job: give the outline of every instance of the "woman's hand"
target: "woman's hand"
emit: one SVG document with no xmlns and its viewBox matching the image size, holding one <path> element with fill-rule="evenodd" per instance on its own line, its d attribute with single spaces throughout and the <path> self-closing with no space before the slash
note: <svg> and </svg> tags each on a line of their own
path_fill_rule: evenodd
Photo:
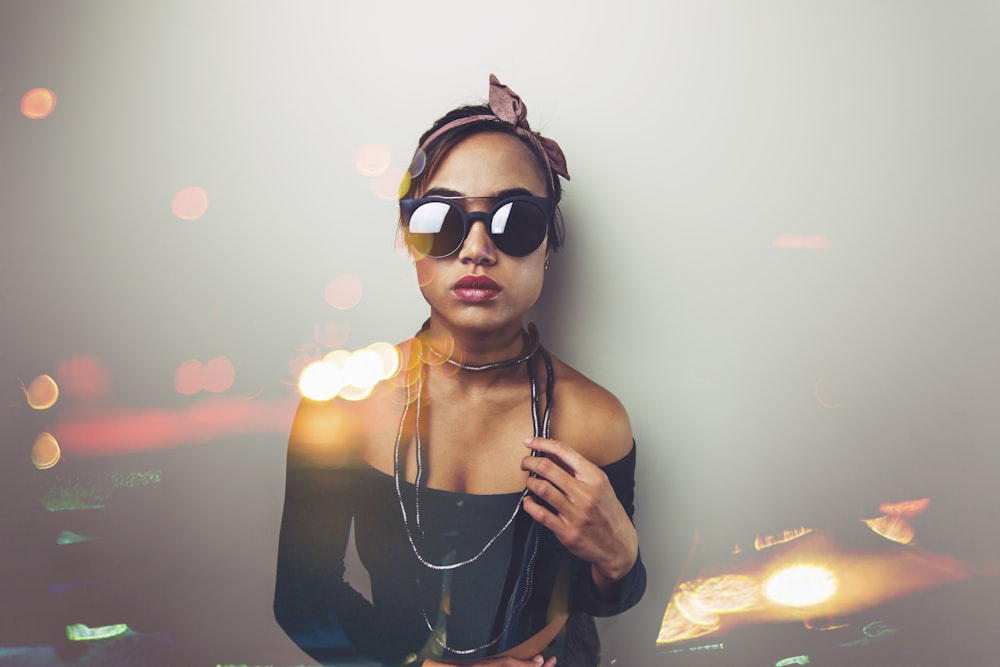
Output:
<svg viewBox="0 0 1000 667">
<path fill-rule="evenodd" d="M 527 456 L 522 461 L 522 468 L 537 475 L 528 479 L 527 488 L 538 498 L 552 507 L 551 511 L 529 495 L 522 506 L 531 517 L 550 530 L 572 554 L 591 564 L 592 577 L 599 592 L 606 593 L 631 570 L 638 556 L 638 537 L 629 517 L 617 498 L 605 473 L 566 443 L 545 438 L 528 438 L 524 445 L 548 456 Z"/>
<path fill-rule="evenodd" d="M 553 656 L 546 661 L 542 655 L 537 655 L 529 659 L 520 659 L 507 656 L 496 656 L 485 658 L 474 663 L 460 663 L 462 667 L 554 667 L 557 659 Z M 455 665 L 448 663 L 443 663 L 428 659 L 423 662 L 423 667 L 455 667 Z"/>
</svg>

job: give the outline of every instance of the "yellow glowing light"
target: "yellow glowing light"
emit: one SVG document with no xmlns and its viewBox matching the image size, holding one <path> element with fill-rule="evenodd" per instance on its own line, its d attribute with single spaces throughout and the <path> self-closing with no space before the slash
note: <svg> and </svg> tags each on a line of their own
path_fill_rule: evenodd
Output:
<svg viewBox="0 0 1000 667">
<path fill-rule="evenodd" d="M 767 598 L 778 604 L 794 607 L 804 607 L 818 604 L 830 599 L 837 590 L 837 580 L 830 571 L 822 567 L 810 565 L 797 565 L 780 570 L 769 578 L 764 585 L 764 592 Z"/>
<path fill-rule="evenodd" d="M 27 388 L 22 387 L 29 405 L 36 410 L 44 410 L 50 408 L 57 402 L 59 395 L 59 389 L 57 384 L 51 376 L 44 374 L 35 378 Z"/>
<path fill-rule="evenodd" d="M 192 186 L 184 188 L 177 192 L 173 199 L 171 208 L 174 215 L 182 220 L 191 221 L 196 220 L 202 216 L 207 211 L 208 203 L 208 197 L 206 192 L 203 188 L 196 186 Z"/>
<path fill-rule="evenodd" d="M 378 342 L 369 346 L 368 349 L 378 355 L 380 359 L 382 369 L 379 380 L 384 380 L 393 376 L 398 372 L 401 362 L 399 350 L 394 345 L 384 342 Z"/>
<path fill-rule="evenodd" d="M 381 357 L 375 351 L 366 348 L 355 352 L 348 358 L 343 367 L 343 373 L 345 384 L 360 388 L 372 388 L 381 378 L 383 370 Z"/>
<path fill-rule="evenodd" d="M 903 545 L 908 545 L 915 542 L 915 531 L 912 525 L 904 516 L 882 516 L 872 519 L 862 520 L 868 527 L 876 533 L 885 538 Z"/>
<path fill-rule="evenodd" d="M 362 297 L 363 287 L 361 279 L 352 275 L 343 275 L 330 280 L 325 289 L 325 300 L 332 307 L 343 310 L 351 309 L 359 303 Z"/>
<path fill-rule="evenodd" d="M 306 398 L 317 401 L 323 401 L 332 399 L 342 389 L 343 381 L 341 370 L 337 365 L 323 361 L 310 363 L 302 372 L 299 379 L 299 391 Z"/>
<path fill-rule="evenodd" d="M 388 168 L 391 160 L 391 151 L 386 145 L 378 143 L 370 143 L 362 146 L 357 149 L 354 154 L 353 161 L 355 169 L 364 176 L 372 177 L 380 175 Z"/>
<path fill-rule="evenodd" d="M 374 385 L 370 386 L 362 387 L 351 385 L 344 385 L 339 392 L 340 397 L 349 401 L 360 401 L 369 397 L 372 393 L 374 389 Z"/>
<path fill-rule="evenodd" d="M 342 371 L 351 355 L 351 353 L 342 349 L 337 349 L 328 353 L 323 357 L 323 361 L 338 366 Z"/>
<path fill-rule="evenodd" d="M 402 199 L 409 193 L 412 178 L 410 172 L 406 170 L 401 177 L 398 189 L 398 198 Z"/>
<path fill-rule="evenodd" d="M 27 118 L 35 120 L 44 118 L 51 114 L 55 107 L 57 99 L 54 92 L 46 88 L 35 88 L 26 92 L 23 96 L 21 102 L 21 113 Z"/>
<path fill-rule="evenodd" d="M 61 451 L 59 445 L 54 436 L 47 432 L 44 432 L 36 438 L 32 448 L 31 455 L 32 462 L 35 467 L 40 470 L 51 468 L 57 464 L 61 458 Z"/>
<path fill-rule="evenodd" d="M 813 532 L 811 528 L 803 527 L 794 529 L 785 530 L 773 535 L 756 536 L 754 544 L 756 550 L 759 551 L 780 544 L 786 543 Z"/>
</svg>

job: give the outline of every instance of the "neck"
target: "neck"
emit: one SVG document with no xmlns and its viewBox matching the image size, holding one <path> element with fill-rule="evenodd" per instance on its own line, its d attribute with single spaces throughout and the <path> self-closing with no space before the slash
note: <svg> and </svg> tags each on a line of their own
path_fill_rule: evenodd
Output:
<svg viewBox="0 0 1000 667">
<path fill-rule="evenodd" d="M 487 334 L 469 333 L 457 334 L 446 327 L 437 325 L 433 317 L 422 331 L 423 341 L 429 349 L 425 350 L 425 360 L 431 365 L 442 365 L 444 370 L 457 370 L 464 375 L 497 375 L 506 370 L 515 370 L 527 360 L 537 348 L 537 335 L 532 327 L 532 334 L 528 337 L 521 326 L 511 327 L 503 331 L 492 331 Z"/>
</svg>

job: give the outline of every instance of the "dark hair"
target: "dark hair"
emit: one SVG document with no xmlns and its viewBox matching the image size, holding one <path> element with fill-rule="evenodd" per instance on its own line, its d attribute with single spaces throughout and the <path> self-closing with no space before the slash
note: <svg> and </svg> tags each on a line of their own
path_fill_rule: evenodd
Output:
<svg viewBox="0 0 1000 667">
<path fill-rule="evenodd" d="M 475 134 L 486 132 L 498 132 L 508 134 L 517 138 L 530 149 L 535 158 L 540 171 L 546 178 L 555 207 L 549 237 L 549 248 L 555 252 L 563 245 L 565 235 L 563 219 L 558 207 L 562 193 L 562 187 L 558 176 L 549 173 L 544 156 L 539 154 L 537 148 L 517 134 L 511 125 L 493 120 L 484 119 L 480 121 L 467 123 L 447 131 L 435 139 L 422 154 L 419 149 L 406 175 L 408 183 L 400 187 L 401 198 L 421 190 L 423 183 L 430 179 L 443 158 L 452 148 L 463 140 Z M 418 148 L 435 132 L 453 121 L 476 116 L 494 116 L 492 110 L 487 105 L 467 105 L 453 109 L 437 120 L 419 139 Z"/>
</svg>

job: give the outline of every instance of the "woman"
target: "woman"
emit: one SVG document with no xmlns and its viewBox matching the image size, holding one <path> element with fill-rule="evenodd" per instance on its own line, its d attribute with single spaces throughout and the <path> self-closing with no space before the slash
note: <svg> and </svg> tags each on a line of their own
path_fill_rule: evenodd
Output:
<svg viewBox="0 0 1000 667">
<path fill-rule="evenodd" d="M 293 639 L 316 659 L 333 663 L 342 655 L 363 656 L 384 664 L 473 663 L 517 667 L 553 666 L 558 658 L 590 653 L 589 662 L 597 663 L 592 615 L 612 615 L 638 602 L 646 580 L 631 519 L 635 454 L 627 413 L 615 397 L 545 351 L 532 325 L 525 329 L 524 315 L 539 297 L 549 258 L 562 241 L 556 208 L 562 191 L 558 176 L 569 178 L 559 145 L 530 130 L 521 99 L 491 76 L 489 106 L 461 107 L 441 118 L 422 138 L 410 172 L 408 191 L 400 202 L 402 230 L 431 316 L 417 336 L 399 346 L 403 370 L 362 401 L 301 402 L 290 437 L 275 603 L 276 618 Z M 345 582 L 343 560 L 352 518 L 359 555 L 371 578 L 371 603 Z"/>
</svg>

